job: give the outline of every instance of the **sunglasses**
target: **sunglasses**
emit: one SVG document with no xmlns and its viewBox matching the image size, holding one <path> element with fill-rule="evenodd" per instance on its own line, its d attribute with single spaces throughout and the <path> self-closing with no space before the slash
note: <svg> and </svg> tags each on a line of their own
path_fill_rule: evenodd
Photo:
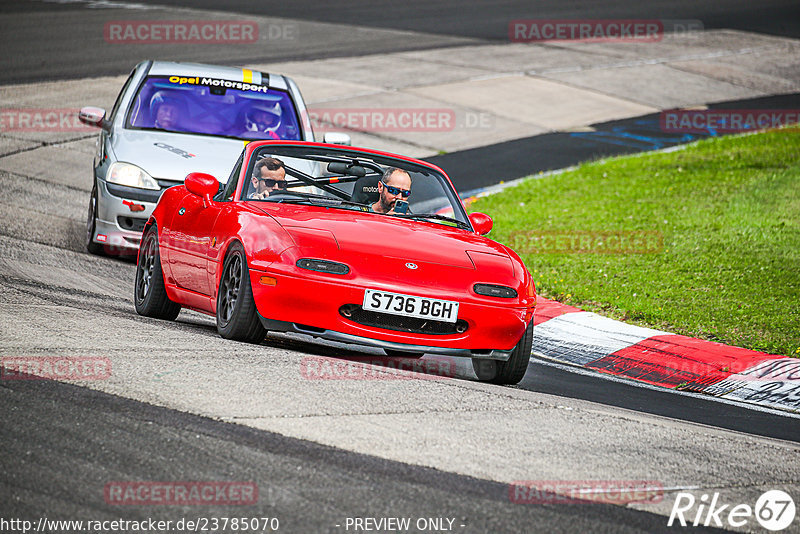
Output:
<svg viewBox="0 0 800 534">
<path fill-rule="evenodd" d="M 387 185 L 386 183 L 381 181 L 382 185 L 386 188 L 389 193 L 393 195 L 401 195 L 406 198 L 410 196 L 411 190 L 402 189 L 392 186 Z"/>
<path fill-rule="evenodd" d="M 272 179 L 258 178 L 259 181 L 264 183 L 268 187 L 273 187 L 277 185 L 278 189 L 288 189 L 288 184 L 286 180 L 276 180 Z"/>
</svg>

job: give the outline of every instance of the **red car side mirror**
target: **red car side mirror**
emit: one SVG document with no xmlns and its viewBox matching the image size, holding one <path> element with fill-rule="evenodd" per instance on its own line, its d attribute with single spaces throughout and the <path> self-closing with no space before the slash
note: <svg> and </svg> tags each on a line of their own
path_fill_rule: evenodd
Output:
<svg viewBox="0 0 800 534">
<path fill-rule="evenodd" d="M 480 235 L 484 235 L 488 234 L 491 230 L 493 226 L 493 220 L 488 215 L 478 212 L 469 214 L 469 218 L 471 223 L 476 233 Z"/>
<path fill-rule="evenodd" d="M 186 189 L 191 193 L 203 198 L 205 207 L 208 207 L 211 203 L 211 197 L 219 191 L 219 183 L 214 176 L 206 173 L 194 172 L 187 175 L 185 182 Z"/>
</svg>

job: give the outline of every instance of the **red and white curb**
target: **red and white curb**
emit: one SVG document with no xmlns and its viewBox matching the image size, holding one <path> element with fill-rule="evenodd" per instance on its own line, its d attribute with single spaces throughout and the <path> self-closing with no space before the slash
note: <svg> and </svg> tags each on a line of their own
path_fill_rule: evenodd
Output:
<svg viewBox="0 0 800 534">
<path fill-rule="evenodd" d="M 539 297 L 534 320 L 535 326 L 532 353 L 538 357 L 663 387 L 707 394 L 717 397 L 777 409 L 800 413 L 800 359 L 788 358 L 627 324 L 570 306 Z"/>
</svg>

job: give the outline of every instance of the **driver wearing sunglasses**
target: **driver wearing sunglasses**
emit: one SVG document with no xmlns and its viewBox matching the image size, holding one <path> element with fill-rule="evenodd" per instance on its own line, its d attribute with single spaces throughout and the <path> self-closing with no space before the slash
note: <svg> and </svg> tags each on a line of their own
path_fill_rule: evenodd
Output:
<svg viewBox="0 0 800 534">
<path fill-rule="evenodd" d="M 267 199 L 271 192 L 279 189 L 283 190 L 287 189 L 286 173 L 284 163 L 276 158 L 268 157 L 260 160 L 256 163 L 251 181 L 253 189 L 247 198 L 251 200 Z"/>
<path fill-rule="evenodd" d="M 377 213 L 394 214 L 394 205 L 397 200 L 407 200 L 411 194 L 411 177 L 407 171 L 394 167 L 389 167 L 384 173 L 378 184 L 379 199 L 370 206 L 372 211 Z"/>
</svg>

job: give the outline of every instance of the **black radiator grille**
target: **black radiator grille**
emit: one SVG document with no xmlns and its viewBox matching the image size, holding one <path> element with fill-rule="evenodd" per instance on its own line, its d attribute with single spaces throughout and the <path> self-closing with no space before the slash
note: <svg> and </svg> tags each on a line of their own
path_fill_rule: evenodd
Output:
<svg viewBox="0 0 800 534">
<path fill-rule="evenodd" d="M 347 319 L 362 325 L 396 331 L 434 335 L 444 335 L 462 333 L 468 329 L 467 321 L 459 320 L 454 323 L 382 313 L 363 309 L 360 305 L 351 304 L 340 307 L 340 314 Z"/>
</svg>

